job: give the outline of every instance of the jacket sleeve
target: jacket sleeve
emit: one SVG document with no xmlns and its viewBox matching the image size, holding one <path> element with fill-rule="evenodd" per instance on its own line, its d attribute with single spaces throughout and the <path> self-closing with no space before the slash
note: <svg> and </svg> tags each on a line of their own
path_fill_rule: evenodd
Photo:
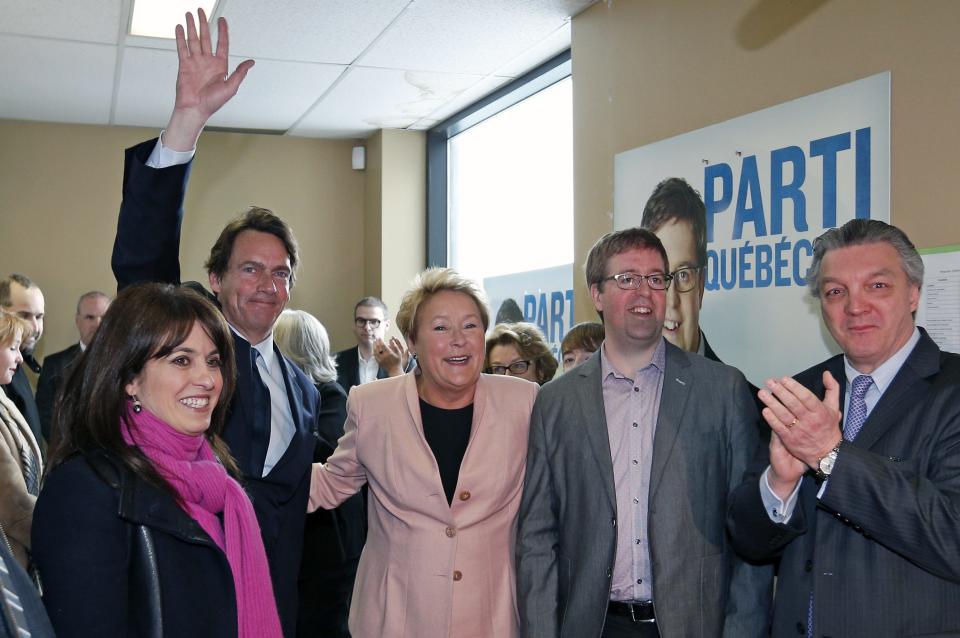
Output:
<svg viewBox="0 0 960 638">
<path fill-rule="evenodd" d="M 77 458 L 54 469 L 49 475 L 37 503 L 33 531 L 33 556 L 44 586 L 44 601 L 57 636 L 61 638 L 87 638 L 128 635 L 127 623 L 129 554 L 129 526 L 118 517 L 118 493 L 97 477 L 84 460 Z"/>
<path fill-rule="evenodd" d="M 738 558 L 734 560 L 724 626 L 723 636 L 733 638 L 769 635 L 770 612 L 772 603 L 773 583 L 773 569 L 771 564 L 752 564 Z M 758 495 L 757 480 L 765 465 L 766 451 L 761 443 L 757 422 L 759 418 L 755 404 L 750 395 L 748 384 L 742 375 L 738 373 L 734 384 L 732 418 L 727 425 L 728 433 L 727 442 L 730 461 L 730 472 L 728 478 L 728 495 L 746 480 L 752 480 Z"/>
<path fill-rule="evenodd" d="M 541 395 L 534 404 L 530 426 L 526 472 L 521 503 L 519 511 L 516 557 L 517 581 L 517 602 L 522 634 L 525 638 L 559 636 L 558 615 L 558 583 L 557 548 L 559 541 L 559 518 L 546 443 Z"/>
<path fill-rule="evenodd" d="M 360 402 L 353 398 L 347 398 L 347 416 L 344 426 L 344 434 L 339 440 L 336 450 L 325 463 L 313 463 L 308 510 L 312 512 L 318 508 L 333 509 L 358 491 L 367 481 L 366 471 L 358 457 L 358 447 L 360 411 Z"/>
<path fill-rule="evenodd" d="M 157 140 L 153 139 L 126 150 L 123 183 L 122 200 L 112 258 L 112 267 L 120 290 L 135 283 L 149 281 L 180 284 L 179 248 L 184 200 L 192 162 L 157 170 L 145 164 Z"/>
</svg>

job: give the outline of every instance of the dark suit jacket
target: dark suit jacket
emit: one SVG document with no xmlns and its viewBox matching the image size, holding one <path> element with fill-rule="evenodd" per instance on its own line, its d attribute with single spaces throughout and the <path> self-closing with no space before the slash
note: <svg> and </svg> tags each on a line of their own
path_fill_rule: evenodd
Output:
<svg viewBox="0 0 960 638">
<path fill-rule="evenodd" d="M 754 424 L 757 417 L 743 374 L 667 343 L 661 402 L 655 434 L 649 493 L 649 536 L 657 623 L 662 636 L 750 638 L 767 634 L 773 569 L 748 565 L 735 557 L 724 530 L 728 496 L 762 455 Z M 616 544 L 617 509 L 611 454 L 603 400 L 599 350 L 586 363 L 542 387 L 533 410 L 517 545 L 517 593 L 522 636 L 580 638 L 600 636 L 609 599 Z"/>
<path fill-rule="evenodd" d="M 343 424 L 318 423 L 321 410 L 320 394 L 303 372 L 284 358 L 275 344 L 274 351 L 280 361 L 296 433 L 284 454 L 267 476 L 261 476 L 265 450 L 254 451 L 253 382 L 250 363 L 250 343 L 235 335 L 238 374 L 236 391 L 230 407 L 223 435 L 244 476 L 244 485 L 250 495 L 259 521 L 273 581 L 274 590 L 285 636 L 294 636 L 297 604 L 297 577 L 300 565 L 310 472 L 315 446 L 315 431 L 332 446 L 343 432 Z M 181 282 L 178 257 L 183 200 L 192 163 L 158 170 L 144 165 L 157 140 L 151 140 L 127 150 L 123 184 L 123 197 L 112 262 L 119 289 L 140 281 Z"/>
<path fill-rule="evenodd" d="M 336 353 L 336 362 L 338 373 L 337 381 L 348 395 L 353 386 L 360 384 L 359 369 L 359 346 L 355 346 Z M 377 379 L 387 378 L 389 374 L 383 369 L 378 367 Z"/>
<path fill-rule="evenodd" d="M 786 526 L 772 523 L 763 508 L 756 478 L 746 482 L 734 494 L 728 526 L 737 548 L 757 558 L 782 555 L 774 616 L 774 636 L 804 635 L 811 589 L 814 595 L 815 635 L 871 638 L 887 636 L 960 636 L 960 355 L 942 352 L 922 329 L 921 339 L 853 442 L 843 444 L 822 500 L 816 497 L 819 487 L 811 474 L 803 477 L 796 510 Z M 842 354 L 795 377 L 818 396 L 823 397 L 822 371 L 829 370 L 846 391 Z"/>
<path fill-rule="evenodd" d="M 50 431 L 55 403 L 60 388 L 66 377 L 67 368 L 81 352 L 79 342 L 63 350 L 45 357 L 41 373 L 39 377 L 36 395 L 36 401 L 39 413 L 41 428 L 44 438 L 50 443 Z"/>
<path fill-rule="evenodd" d="M 39 411 L 30 382 L 24 369 L 25 361 L 23 365 L 18 366 L 10 383 L 1 387 L 6 392 L 7 396 L 17 407 L 29 426 L 39 444 L 44 448 Z"/>
</svg>

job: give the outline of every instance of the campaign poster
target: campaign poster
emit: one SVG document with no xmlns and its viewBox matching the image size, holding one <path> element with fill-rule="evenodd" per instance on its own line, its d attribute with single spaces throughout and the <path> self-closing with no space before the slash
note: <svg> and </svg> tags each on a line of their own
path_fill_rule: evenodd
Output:
<svg viewBox="0 0 960 638">
<path fill-rule="evenodd" d="M 491 325 L 502 322 L 526 321 L 537 325 L 544 334 L 555 357 L 560 360 L 560 343 L 573 323 L 573 264 L 564 265 L 483 279 L 483 286 L 488 296 L 491 314 Z"/>
<path fill-rule="evenodd" d="M 683 177 L 703 195 L 706 211 L 708 259 L 700 325 L 720 359 L 741 369 L 750 380 L 758 384 L 768 377 L 796 373 L 839 351 L 820 319 L 819 304 L 806 289 L 806 274 L 812 258 L 812 241 L 823 232 L 856 217 L 890 221 L 890 72 L 886 72 L 622 153 L 615 157 L 615 229 L 639 225 L 646 200 L 659 182 L 668 177 Z"/>
</svg>

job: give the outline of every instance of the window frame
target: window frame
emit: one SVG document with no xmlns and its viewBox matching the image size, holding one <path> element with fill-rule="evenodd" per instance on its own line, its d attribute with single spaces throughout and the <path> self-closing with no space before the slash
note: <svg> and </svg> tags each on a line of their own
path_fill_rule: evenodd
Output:
<svg viewBox="0 0 960 638">
<path fill-rule="evenodd" d="M 571 51 L 567 49 L 492 93 L 427 130 L 427 215 L 426 226 L 427 266 L 447 266 L 449 262 L 449 186 L 448 143 L 451 138 L 515 105 L 550 86 L 571 76 Z"/>
</svg>

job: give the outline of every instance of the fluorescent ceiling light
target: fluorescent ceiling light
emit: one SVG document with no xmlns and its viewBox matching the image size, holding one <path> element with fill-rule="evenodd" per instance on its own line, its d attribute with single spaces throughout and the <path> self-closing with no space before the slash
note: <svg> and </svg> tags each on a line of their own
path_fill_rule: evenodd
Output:
<svg viewBox="0 0 960 638">
<path fill-rule="evenodd" d="M 133 10 L 130 28 L 130 35 L 161 38 L 174 39 L 175 35 L 175 25 L 180 24 L 186 26 L 185 15 L 188 11 L 193 12 L 196 20 L 196 11 L 198 7 L 203 8 L 209 18 L 214 15 L 214 11 L 217 0 L 134 0 Z"/>
</svg>

